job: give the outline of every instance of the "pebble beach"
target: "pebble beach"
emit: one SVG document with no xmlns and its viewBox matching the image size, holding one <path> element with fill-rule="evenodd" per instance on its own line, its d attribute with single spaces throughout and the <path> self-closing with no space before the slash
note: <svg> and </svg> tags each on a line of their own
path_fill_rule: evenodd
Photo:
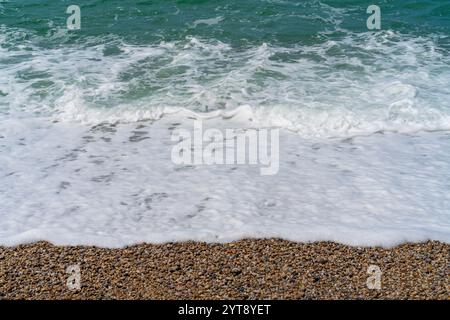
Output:
<svg viewBox="0 0 450 320">
<path fill-rule="evenodd" d="M 43 242 L 13 247 L 0 247 L 0 299 L 232 299 L 433 299 L 448 300 L 450 296 L 450 245 L 433 241 L 417 244 L 404 244 L 390 249 L 374 247 L 353 247 L 330 242 L 296 243 L 278 239 L 261 239 L 257 240 L 244 240 L 223 244 L 211 244 L 196 242 L 157 244 L 142 244 L 120 249 L 110 249 L 83 246 L 69 247 L 56 246 Z M 380 289 L 368 288 L 367 280 L 370 275 L 367 270 L 372 264 L 380 268 Z M 69 288 L 67 268 L 73 265 L 80 266 L 80 288 Z"/>
<path fill-rule="evenodd" d="M 0 0 L 0 300 L 320 300 L 450 300 L 450 29 L 450 0 L 363 1 L 302 0 L 225 0 L 193 1 L 91 0 L 73 4 L 63 0 Z"/>
</svg>

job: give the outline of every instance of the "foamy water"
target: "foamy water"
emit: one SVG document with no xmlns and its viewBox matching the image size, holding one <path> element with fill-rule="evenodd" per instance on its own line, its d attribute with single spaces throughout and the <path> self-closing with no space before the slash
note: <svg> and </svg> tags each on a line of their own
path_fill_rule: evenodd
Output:
<svg viewBox="0 0 450 320">
<path fill-rule="evenodd" d="M 194 240 L 224 242 L 249 237 L 278 237 L 298 241 L 330 240 L 353 245 L 375 245 L 390 246 L 409 241 L 437 240 L 450 243 L 450 57 L 446 42 L 449 36 L 437 29 L 434 33 L 410 34 L 393 29 L 371 32 L 345 29 L 345 21 L 355 13 L 355 7 L 341 9 L 310 1 L 318 16 L 307 15 L 296 6 L 282 16 L 292 12 L 307 25 L 308 21 L 329 26 L 297 41 L 292 41 L 290 30 L 281 28 L 279 39 L 255 40 L 257 33 L 242 40 L 241 28 L 236 39 L 214 33 L 246 22 L 244 15 L 237 21 L 226 14 L 230 9 L 218 5 L 214 13 L 208 8 L 197 19 L 186 17 L 182 29 L 193 33 L 174 38 L 171 29 L 155 32 L 161 37 L 129 41 L 120 31 L 106 35 L 87 34 L 75 35 L 49 20 L 41 31 L 12 25 L 0 25 L 0 246 L 46 240 L 59 244 L 80 244 L 119 247 L 136 243 Z M 205 126 L 213 128 L 280 128 L 280 170 L 275 176 L 261 176 L 258 167 L 246 165 L 178 166 L 171 161 L 171 133 L 178 128 L 192 129 L 193 119 L 203 119 Z M 183 8 L 173 8 L 160 5 L 174 15 L 183 15 Z M 274 11 L 281 2 L 264 2 Z M 266 21 L 281 19 L 275 14 Z"/>
</svg>

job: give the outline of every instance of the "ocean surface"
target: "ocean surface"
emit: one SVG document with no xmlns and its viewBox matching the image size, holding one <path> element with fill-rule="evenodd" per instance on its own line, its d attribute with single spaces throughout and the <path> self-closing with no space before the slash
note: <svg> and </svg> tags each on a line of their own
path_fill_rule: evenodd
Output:
<svg viewBox="0 0 450 320">
<path fill-rule="evenodd" d="M 277 237 L 297 241 L 329 240 L 352 245 L 374 245 L 389 246 L 432 239 L 450 243 L 450 0 L 361 1 L 353 0 L 214 0 L 145 1 L 141 0 L 12 0 L 0 2 L 0 246 L 43 240 L 62 245 L 90 245 L 120 247 L 137 243 L 194 240 L 224 242 L 250 237 Z M 280 129 L 280 163 L 277 175 L 261 176 L 257 165 L 175 165 L 171 159 L 173 129 L 192 128 L 194 119 L 202 119 L 208 128 Z M 381 6 L 381 30 L 367 30 L 367 9 L 372 3 Z M 74 4 L 81 7 L 81 30 L 67 30 L 67 6 Z"/>
</svg>

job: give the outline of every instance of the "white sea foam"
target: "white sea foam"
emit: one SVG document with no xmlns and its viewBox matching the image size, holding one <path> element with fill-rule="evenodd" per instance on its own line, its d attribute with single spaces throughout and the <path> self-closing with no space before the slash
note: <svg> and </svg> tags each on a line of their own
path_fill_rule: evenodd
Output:
<svg viewBox="0 0 450 320">
<path fill-rule="evenodd" d="M 206 26 L 216 25 L 220 23 L 220 22 L 224 20 L 224 18 L 220 16 L 216 17 L 207 19 L 199 19 L 194 21 L 193 26 L 195 28 L 199 25 L 208 25 Z"/>
<path fill-rule="evenodd" d="M 50 124 L 42 119 L 0 121 L 2 136 L 0 140 L 0 192 L 1 204 L 0 245 L 10 245 L 41 240 L 47 240 L 59 245 L 78 244 L 118 247 L 146 241 L 156 243 L 171 241 L 195 240 L 222 242 L 248 237 L 278 237 L 298 241 L 330 240 L 353 245 L 376 245 L 391 246 L 407 241 L 424 241 L 430 239 L 450 242 L 450 176 L 450 134 L 442 132 L 415 135 L 381 134 L 338 141 L 302 139 L 292 132 L 284 131 L 281 136 L 280 153 L 280 170 L 276 176 L 260 176 L 258 167 L 241 165 L 231 166 L 175 166 L 170 159 L 171 147 L 170 134 L 174 127 L 188 127 L 189 120 L 176 113 L 155 123 L 105 124 L 91 128 L 71 123 Z M 219 119 L 211 119 L 205 123 L 214 127 L 229 126 L 229 122 Z"/>
</svg>

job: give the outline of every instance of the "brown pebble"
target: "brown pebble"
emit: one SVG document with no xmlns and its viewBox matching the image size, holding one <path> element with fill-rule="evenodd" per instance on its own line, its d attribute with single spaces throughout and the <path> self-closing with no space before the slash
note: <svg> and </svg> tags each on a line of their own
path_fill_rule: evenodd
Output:
<svg viewBox="0 0 450 320">
<path fill-rule="evenodd" d="M 438 299 L 449 300 L 450 295 L 449 268 L 450 245 L 434 241 L 416 244 L 406 244 L 389 249 L 374 247 L 353 247 L 330 242 L 298 243 L 277 239 L 255 239 L 223 244 L 211 244 L 195 242 L 160 244 L 142 244 L 120 249 L 109 249 L 83 246 L 69 247 L 60 247 L 44 242 L 14 247 L 0 247 L 0 299 L 307 299 Z M 67 285 L 67 267 L 75 264 L 80 266 L 80 290 L 71 290 Z M 381 271 L 381 290 L 367 287 L 369 265 L 377 265 Z"/>
</svg>

